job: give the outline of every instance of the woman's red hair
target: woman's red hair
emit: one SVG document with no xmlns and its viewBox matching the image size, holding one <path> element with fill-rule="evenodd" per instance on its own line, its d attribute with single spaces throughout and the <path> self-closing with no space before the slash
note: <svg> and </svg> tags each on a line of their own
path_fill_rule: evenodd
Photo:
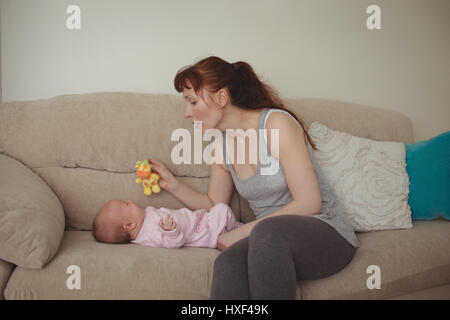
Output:
<svg viewBox="0 0 450 320">
<path fill-rule="evenodd" d="M 211 56 L 197 62 L 193 65 L 186 66 L 179 70 L 176 75 L 174 81 L 174 87 L 177 92 L 182 92 L 184 88 L 191 89 L 188 83 L 190 83 L 197 95 L 201 96 L 201 89 L 203 88 L 212 93 L 216 92 L 223 88 L 227 88 L 232 104 L 237 107 L 248 110 L 255 110 L 265 108 L 272 108 L 284 110 L 293 116 L 298 122 L 304 130 L 305 144 L 307 140 L 314 149 L 317 149 L 308 133 L 302 120 L 292 111 L 285 106 L 276 90 L 260 80 L 252 68 L 248 63 L 241 61 L 230 63 L 216 56 Z"/>
</svg>

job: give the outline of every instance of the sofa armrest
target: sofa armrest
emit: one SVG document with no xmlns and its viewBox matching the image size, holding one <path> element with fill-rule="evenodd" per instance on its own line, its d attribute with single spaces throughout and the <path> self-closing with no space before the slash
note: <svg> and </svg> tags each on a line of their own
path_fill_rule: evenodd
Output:
<svg viewBox="0 0 450 320">
<path fill-rule="evenodd" d="M 58 198 L 46 183 L 33 171 L 15 159 L 0 153 L 0 259 L 25 268 L 41 268 L 53 258 L 59 248 L 64 232 L 65 219 L 63 207 Z"/>
</svg>

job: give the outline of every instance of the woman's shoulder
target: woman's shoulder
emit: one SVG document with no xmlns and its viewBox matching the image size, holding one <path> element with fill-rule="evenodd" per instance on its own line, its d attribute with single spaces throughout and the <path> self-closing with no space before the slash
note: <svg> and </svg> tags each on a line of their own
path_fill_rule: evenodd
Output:
<svg viewBox="0 0 450 320">
<path fill-rule="evenodd" d="M 288 145 L 293 142 L 297 139 L 303 139 L 300 141 L 304 141 L 304 131 L 302 127 L 295 118 L 291 116 L 288 112 L 277 109 L 270 109 L 276 111 L 268 113 L 266 120 L 265 127 L 267 134 L 267 144 L 270 152 L 271 150 L 271 130 L 278 130 L 278 138 L 280 143 L 284 143 Z"/>
<path fill-rule="evenodd" d="M 298 121 L 290 114 L 287 111 L 274 108 L 270 108 L 268 113 L 266 117 L 266 129 L 283 128 L 287 127 L 290 128 L 300 128 L 302 132 L 304 130 L 303 129 Z"/>
</svg>

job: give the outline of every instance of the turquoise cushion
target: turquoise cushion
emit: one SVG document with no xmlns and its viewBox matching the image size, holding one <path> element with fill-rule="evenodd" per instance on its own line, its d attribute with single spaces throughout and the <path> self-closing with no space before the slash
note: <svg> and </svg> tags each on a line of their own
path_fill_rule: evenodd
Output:
<svg viewBox="0 0 450 320">
<path fill-rule="evenodd" d="M 411 144 L 405 144 L 406 156 L 406 168 L 410 182 L 410 190 L 408 202 L 410 206 L 412 214 L 412 219 L 421 220 L 431 220 L 440 217 L 450 220 L 450 130 L 428 140 L 416 142 Z"/>
</svg>

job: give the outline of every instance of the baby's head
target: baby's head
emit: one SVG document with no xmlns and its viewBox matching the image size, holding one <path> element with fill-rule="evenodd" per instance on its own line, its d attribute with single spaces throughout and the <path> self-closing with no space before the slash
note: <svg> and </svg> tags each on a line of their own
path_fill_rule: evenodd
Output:
<svg viewBox="0 0 450 320">
<path fill-rule="evenodd" d="M 127 201 L 115 199 L 107 202 L 98 212 L 93 222 L 93 235 L 96 240 L 100 242 L 117 244 L 118 243 L 127 243 L 135 239 L 141 228 L 145 217 L 145 211 L 129 200 Z"/>
</svg>

